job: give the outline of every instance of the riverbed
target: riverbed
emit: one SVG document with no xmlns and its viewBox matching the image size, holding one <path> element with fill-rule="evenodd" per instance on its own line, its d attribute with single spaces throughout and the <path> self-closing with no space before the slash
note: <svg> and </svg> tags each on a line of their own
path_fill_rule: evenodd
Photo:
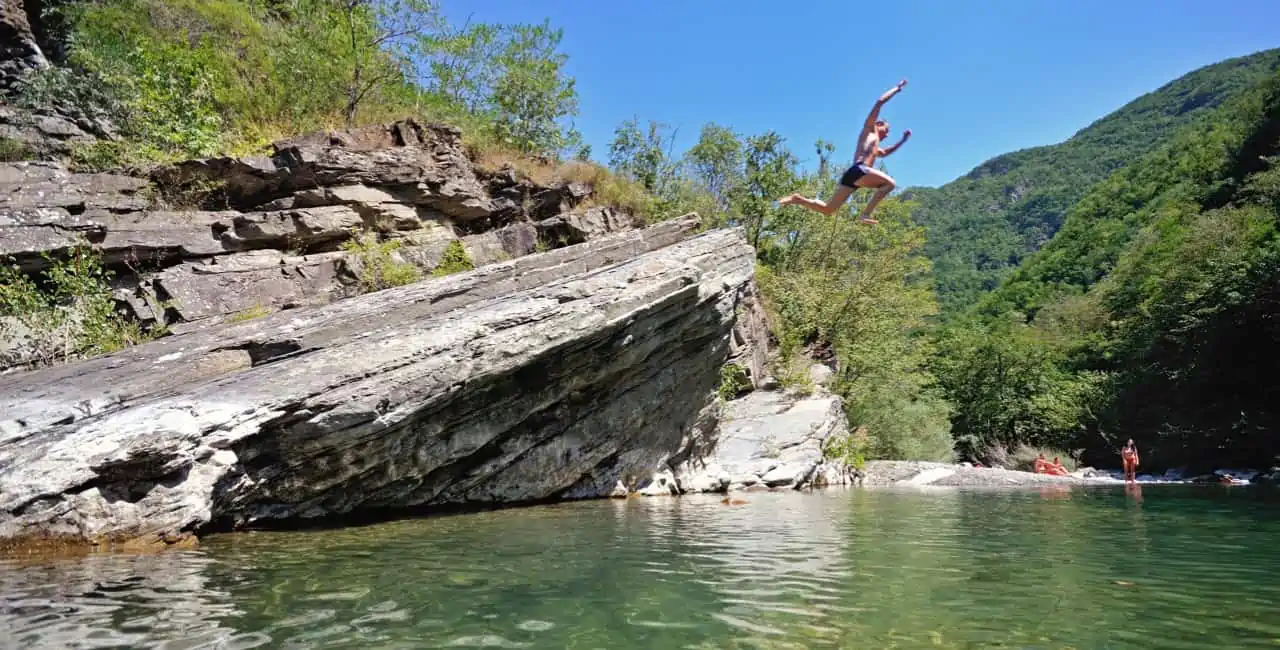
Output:
<svg viewBox="0 0 1280 650">
<path fill-rule="evenodd" d="M 1050 486 L 992 491 L 925 486 L 740 494 L 728 505 L 715 495 L 594 501 L 405 520 L 332 530 L 242 533 L 208 537 L 197 550 L 0 562 L 0 648 L 420 648 L 443 647 L 538 648 L 1136 648 L 1273 647 L 1280 642 L 1280 502 L 1269 490 L 1211 486 Z"/>
</svg>

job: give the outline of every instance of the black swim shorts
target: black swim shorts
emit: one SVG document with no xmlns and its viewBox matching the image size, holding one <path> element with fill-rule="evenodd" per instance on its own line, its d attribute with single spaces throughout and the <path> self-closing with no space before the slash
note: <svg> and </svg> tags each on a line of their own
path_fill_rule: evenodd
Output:
<svg viewBox="0 0 1280 650">
<path fill-rule="evenodd" d="M 849 169 L 844 172 L 839 181 L 840 185 L 851 188 L 856 187 L 857 180 L 871 171 L 869 167 L 862 163 L 854 163 Z"/>
</svg>

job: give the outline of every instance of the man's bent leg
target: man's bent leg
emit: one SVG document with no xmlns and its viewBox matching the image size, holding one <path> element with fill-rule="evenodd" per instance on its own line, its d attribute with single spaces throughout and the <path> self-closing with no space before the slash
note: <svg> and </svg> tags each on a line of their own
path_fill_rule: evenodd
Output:
<svg viewBox="0 0 1280 650">
<path fill-rule="evenodd" d="M 870 218 L 871 214 L 881 201 L 897 187 L 893 178 L 881 171 L 872 169 L 865 175 L 858 179 L 857 186 L 867 188 L 873 188 L 877 190 L 867 205 L 863 210 L 860 218 L 864 223 L 877 224 L 877 220 Z"/>
</svg>

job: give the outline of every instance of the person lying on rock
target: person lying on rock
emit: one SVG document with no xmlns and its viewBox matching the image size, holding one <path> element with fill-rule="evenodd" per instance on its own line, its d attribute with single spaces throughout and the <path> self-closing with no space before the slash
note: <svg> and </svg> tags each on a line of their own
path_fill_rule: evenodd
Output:
<svg viewBox="0 0 1280 650">
<path fill-rule="evenodd" d="M 825 215 L 830 216 L 844 204 L 856 188 L 868 188 L 877 190 L 860 215 L 860 221 L 871 225 L 879 222 L 869 216 L 877 206 L 896 186 L 894 179 L 884 172 L 873 168 L 875 160 L 879 157 L 891 155 L 907 141 L 911 134 L 909 129 L 905 130 L 900 141 L 884 149 L 881 144 L 890 132 L 889 122 L 878 117 L 882 106 L 905 87 L 907 82 L 904 78 L 895 86 L 881 95 L 865 120 L 852 166 L 840 177 L 839 184 L 830 200 L 826 202 L 816 199 L 809 199 L 795 192 L 778 200 L 779 205 L 797 204 Z"/>
</svg>

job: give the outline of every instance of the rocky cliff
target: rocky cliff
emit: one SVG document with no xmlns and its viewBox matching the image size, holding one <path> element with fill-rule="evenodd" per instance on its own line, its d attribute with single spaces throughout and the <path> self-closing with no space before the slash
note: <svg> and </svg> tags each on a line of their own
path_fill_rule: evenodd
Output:
<svg viewBox="0 0 1280 650">
<path fill-rule="evenodd" d="M 662 247 L 679 236 L 679 223 L 500 263 L 465 273 L 228 326 L 182 333 L 101 358 L 0 377 L 0 538 L 44 537 L 74 541 L 172 541 L 205 528 L 411 507 L 602 496 L 637 482 L 678 450 L 711 401 L 728 348 L 736 307 L 753 274 L 754 254 L 739 230 L 715 231 Z"/>
<path fill-rule="evenodd" d="M 117 270 L 117 296 L 130 317 L 148 326 L 162 326 L 181 332 L 256 313 L 331 302 L 367 289 L 370 261 L 411 265 L 426 274 L 436 269 L 452 246 L 460 246 L 469 264 L 480 266 L 635 228 L 642 222 L 612 207 L 594 204 L 591 184 L 565 181 L 537 184 L 511 168 L 483 169 L 472 161 L 456 128 L 408 121 L 341 132 L 315 134 L 275 143 L 269 156 L 188 161 L 155 169 L 146 174 L 74 173 L 54 162 L 0 163 L 0 259 L 10 258 L 30 273 L 38 272 L 75 246 L 88 245 Z M 14 330 L 0 346 L 0 367 L 25 364 L 41 356 L 38 344 Z M 349 246 L 355 238 L 367 243 L 365 254 Z"/>
<path fill-rule="evenodd" d="M 766 377 L 769 332 L 753 278 L 754 252 L 737 228 L 700 233 L 696 215 L 649 225 L 596 200 L 591 182 L 536 182 L 511 167 L 492 169 L 476 164 L 454 128 L 406 122 L 279 141 L 268 156 L 191 161 L 133 173 L 76 173 L 50 162 L 0 164 L 0 257 L 37 276 L 74 250 L 89 248 L 116 272 L 115 297 L 122 316 L 168 332 L 158 340 L 100 357 L 42 368 L 39 342 L 11 316 L 0 318 L 0 354 L 10 366 L 0 377 L 0 547 L 34 542 L 161 544 L 183 541 L 202 531 L 429 508 L 593 497 L 765 487 L 791 489 L 841 480 L 822 461 L 821 445 L 845 426 L 838 399 L 822 395 L 804 401 L 765 391 L 725 403 L 715 398 L 727 359 L 744 371 L 749 389 Z M 370 259 L 352 241 L 375 245 L 390 262 L 418 270 L 422 279 L 399 287 L 368 286 Z M 461 251 L 471 269 L 439 274 L 450 251 Z"/>
</svg>

